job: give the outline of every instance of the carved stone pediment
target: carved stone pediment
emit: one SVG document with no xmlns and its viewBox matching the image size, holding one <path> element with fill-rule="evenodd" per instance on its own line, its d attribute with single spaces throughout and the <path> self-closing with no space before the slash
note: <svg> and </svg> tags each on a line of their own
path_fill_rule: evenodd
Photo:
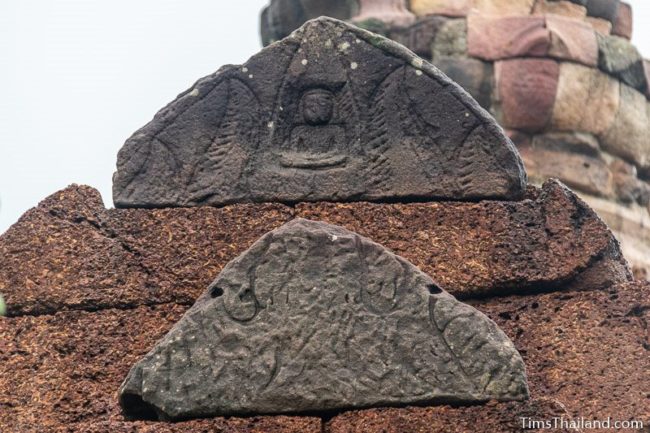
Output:
<svg viewBox="0 0 650 433">
<path fill-rule="evenodd" d="M 431 65 L 394 42 L 328 17 L 311 21 L 285 39 L 266 48 L 242 66 L 227 66 L 200 81 L 157 114 L 154 120 L 133 135 L 120 150 L 113 188 L 115 204 L 120 207 L 143 207 L 220 205 L 238 202 L 275 202 L 430 199 L 474 200 L 487 198 L 518 199 L 525 189 L 526 177 L 519 155 L 500 127 L 468 94 Z"/>
</svg>

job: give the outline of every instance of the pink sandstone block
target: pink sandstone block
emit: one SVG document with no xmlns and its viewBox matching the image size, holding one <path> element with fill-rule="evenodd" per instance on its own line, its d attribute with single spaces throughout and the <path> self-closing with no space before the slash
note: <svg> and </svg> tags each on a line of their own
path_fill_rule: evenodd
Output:
<svg viewBox="0 0 650 433">
<path fill-rule="evenodd" d="M 633 13 L 632 8 L 628 3 L 621 2 L 619 7 L 618 12 L 617 18 L 613 26 L 612 34 L 623 37 L 629 40 L 631 39 L 633 31 Z"/>
<path fill-rule="evenodd" d="M 491 17 L 475 13 L 471 13 L 468 17 L 468 55 L 490 61 L 517 57 L 546 56 L 551 44 L 550 32 L 546 29 L 544 16 L 523 16 Z"/>
<path fill-rule="evenodd" d="M 584 20 L 587 15 L 587 11 L 586 7 L 566 0 L 555 1 L 543 0 L 538 0 L 535 5 L 533 13 L 539 15 L 552 14 Z"/>
<path fill-rule="evenodd" d="M 499 111 L 501 124 L 505 127 L 530 132 L 534 132 L 542 130 L 547 126 L 552 116 L 558 84 L 560 68 L 556 61 L 545 59 L 517 59 L 497 62 L 495 66 L 497 97 L 500 107 Z"/>
<path fill-rule="evenodd" d="M 546 27 L 550 31 L 551 39 L 551 45 L 549 51 L 550 56 L 560 59 L 571 60 L 589 66 L 597 67 L 598 61 L 598 42 L 596 34 L 591 25 L 583 21 L 550 14 L 546 16 Z"/>
<path fill-rule="evenodd" d="M 586 21 L 591 24 L 595 31 L 603 36 L 607 36 L 611 34 L 612 28 L 612 23 L 604 19 L 587 16 Z"/>
</svg>

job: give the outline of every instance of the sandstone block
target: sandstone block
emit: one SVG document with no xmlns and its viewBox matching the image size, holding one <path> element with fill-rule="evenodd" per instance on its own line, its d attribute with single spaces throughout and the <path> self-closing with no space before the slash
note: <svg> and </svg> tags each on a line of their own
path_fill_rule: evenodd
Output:
<svg viewBox="0 0 650 433">
<path fill-rule="evenodd" d="M 494 119 L 444 74 L 397 43 L 337 20 L 322 17 L 309 22 L 287 38 L 262 50 L 244 65 L 226 67 L 200 81 L 163 110 L 127 141 L 119 154 L 113 188 L 116 207 L 153 207 L 221 205 L 239 202 L 269 202 L 379 200 L 406 197 L 464 199 L 521 197 L 525 187 L 525 173 L 517 152 Z M 435 38 L 438 42 L 449 21 Z"/>
<path fill-rule="evenodd" d="M 410 8 L 415 15 L 420 16 L 430 15 L 432 14 L 453 17 L 461 17 L 466 15 L 472 7 L 473 0 L 410 0 Z"/>
<path fill-rule="evenodd" d="M 603 149 L 611 153 L 629 161 L 640 167 L 647 167 L 650 163 L 650 120 L 648 116 L 649 104 L 644 95 L 629 86 L 621 84 L 620 89 L 620 106 L 611 128 L 605 132 L 601 142 Z"/>
<path fill-rule="evenodd" d="M 612 30 L 612 23 L 604 19 L 587 16 L 586 20 L 594 29 L 598 33 L 601 35 L 606 36 L 610 35 Z"/>
<path fill-rule="evenodd" d="M 544 142 L 541 146 L 534 138 L 532 146 L 519 148 L 521 154 L 531 178 L 540 181 L 550 178 L 556 178 L 578 191 L 602 197 L 612 197 L 614 193 L 613 177 L 606 162 L 600 157 L 583 154 L 546 146 Z"/>
<path fill-rule="evenodd" d="M 491 15 L 528 15 L 532 12 L 535 0 L 474 0 L 474 7 L 481 13 Z"/>
<path fill-rule="evenodd" d="M 597 138 L 590 134 L 577 132 L 550 132 L 539 135 L 535 135 L 530 142 L 536 147 L 551 150 L 556 150 L 579 153 L 594 157 L 600 157 L 600 146 Z"/>
<path fill-rule="evenodd" d="M 199 300 L 161 341 L 131 369 L 119 392 L 121 405 L 127 415 L 137 415 L 147 408 L 153 408 L 161 419 L 188 419 L 224 415 L 311 412 L 401 404 L 444 403 L 526 400 L 528 395 L 524 363 L 511 342 L 487 317 L 443 291 L 430 278 L 412 264 L 370 240 L 341 227 L 319 222 L 297 219 L 260 238 L 250 249 L 228 264 Z"/>
<path fill-rule="evenodd" d="M 467 20 L 463 19 L 452 19 L 443 24 L 436 35 L 432 48 L 432 57 L 434 64 L 439 58 L 453 56 L 465 56 L 467 53 Z"/>
<path fill-rule="evenodd" d="M 435 66 L 466 90 L 471 96 L 475 98 L 480 105 L 488 111 L 491 105 L 492 100 L 494 75 L 492 64 L 477 59 L 461 57 L 443 57 L 437 59 Z"/>
<path fill-rule="evenodd" d="M 557 92 L 560 69 L 558 63 L 552 60 L 542 59 L 518 59 L 496 62 L 495 67 L 497 97 L 501 122 L 504 127 L 532 132 L 543 130 L 550 121 Z"/>
<path fill-rule="evenodd" d="M 633 30 L 633 11 L 631 6 L 627 3 L 621 2 L 620 5 L 617 18 L 613 26 L 612 30 L 612 34 L 623 37 L 629 40 L 632 38 Z"/>
<path fill-rule="evenodd" d="M 548 53 L 551 42 L 550 31 L 546 28 L 544 17 L 536 16 L 492 17 L 477 13 L 473 13 L 468 16 L 467 24 L 468 28 L 467 35 L 468 55 L 486 60 L 499 60 L 517 57 L 544 56 Z"/>
<path fill-rule="evenodd" d="M 600 69 L 619 79 L 624 83 L 638 90 L 644 91 L 647 85 L 642 57 L 636 48 L 631 42 L 624 38 L 616 36 L 598 36 L 599 59 L 599 65 Z"/>
<path fill-rule="evenodd" d="M 642 206 L 647 206 L 650 202 L 650 184 L 638 178 L 636 166 L 628 163 L 620 159 L 616 158 L 610 164 L 611 170 L 613 174 L 613 179 L 618 200 L 624 203 L 637 203 Z"/>
<path fill-rule="evenodd" d="M 555 15 L 546 15 L 546 26 L 550 33 L 551 42 L 548 54 L 554 58 L 570 60 L 589 66 L 596 66 L 598 63 L 598 42 L 596 34 L 590 25 L 582 21 L 562 17 Z"/>
<path fill-rule="evenodd" d="M 550 14 L 557 15 L 569 18 L 584 20 L 587 15 L 586 7 L 566 0 L 555 1 L 543 0 L 537 0 L 533 13 L 536 14 L 543 15 Z"/>
<path fill-rule="evenodd" d="M 620 97 L 620 86 L 619 81 L 596 69 L 572 63 L 561 63 L 560 68 L 560 75 L 557 94 L 551 122 L 551 127 L 556 130 L 563 131 L 579 131 L 586 132 L 599 136 L 609 129 L 614 122 L 619 107 Z"/>
</svg>

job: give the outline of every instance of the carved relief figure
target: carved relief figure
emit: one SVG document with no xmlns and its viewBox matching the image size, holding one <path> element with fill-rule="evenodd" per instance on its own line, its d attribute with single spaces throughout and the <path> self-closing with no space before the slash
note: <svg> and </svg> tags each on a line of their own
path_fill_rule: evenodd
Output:
<svg viewBox="0 0 650 433">
<path fill-rule="evenodd" d="M 346 159 L 344 154 L 345 130 L 341 125 L 331 123 L 335 109 L 335 95 L 329 90 L 322 88 L 316 88 L 304 91 L 300 104 L 302 123 L 292 129 L 287 151 L 281 153 L 281 164 L 287 167 L 308 168 L 312 169 L 336 166 L 344 163 Z"/>
</svg>

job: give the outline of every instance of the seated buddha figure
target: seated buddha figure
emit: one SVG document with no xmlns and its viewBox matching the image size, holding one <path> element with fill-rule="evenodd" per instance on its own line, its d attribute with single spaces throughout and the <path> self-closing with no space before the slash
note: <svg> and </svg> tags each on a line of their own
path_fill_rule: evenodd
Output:
<svg viewBox="0 0 650 433">
<path fill-rule="evenodd" d="M 347 159 L 344 152 L 345 136 L 345 131 L 342 125 L 332 123 L 335 113 L 336 106 L 335 95 L 329 90 L 322 88 L 315 88 L 304 91 L 300 103 L 301 120 L 293 128 L 288 142 L 284 147 L 284 151 L 281 156 L 281 165 L 288 167 L 311 169 L 328 168 L 344 164 Z"/>
</svg>

